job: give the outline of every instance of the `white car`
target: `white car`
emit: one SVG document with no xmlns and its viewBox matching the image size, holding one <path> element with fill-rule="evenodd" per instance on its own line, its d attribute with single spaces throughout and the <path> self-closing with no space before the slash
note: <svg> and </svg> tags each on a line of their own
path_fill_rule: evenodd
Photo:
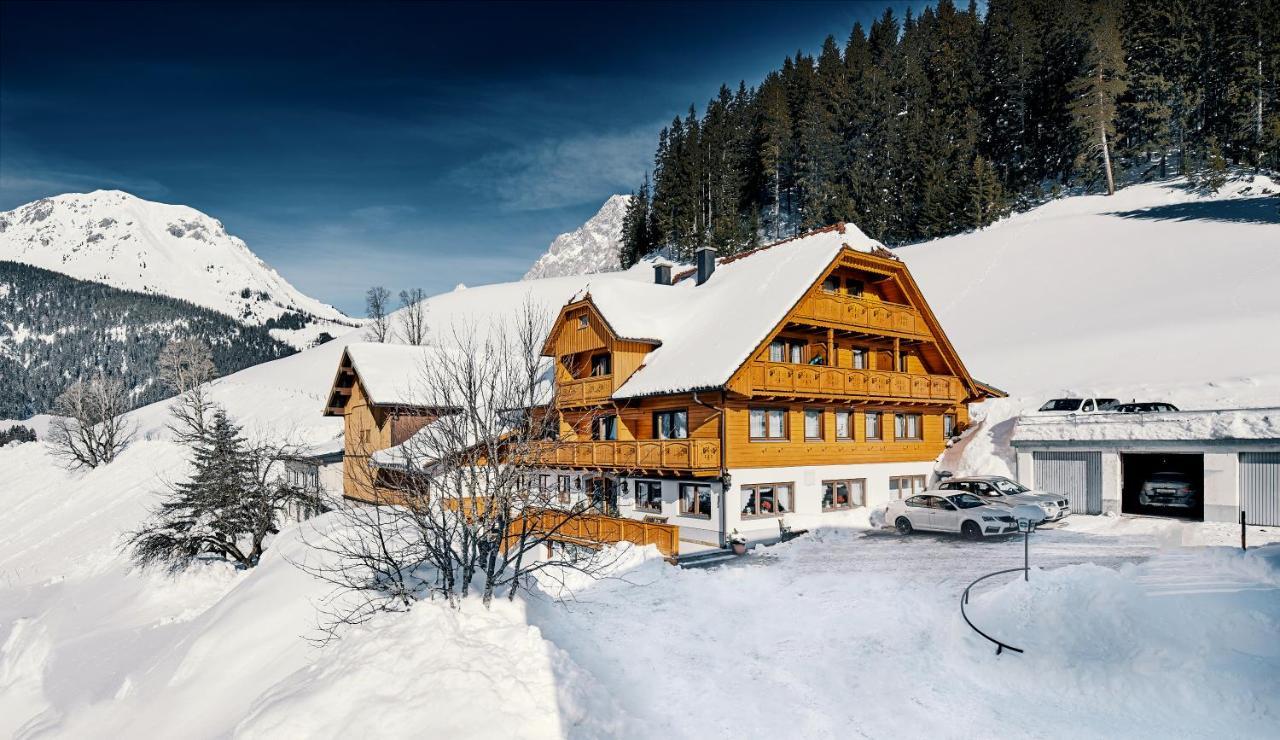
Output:
<svg viewBox="0 0 1280 740">
<path fill-rule="evenodd" d="M 1038 415 L 1062 415 L 1096 413 L 1108 411 L 1111 405 L 1117 403 L 1117 399 L 1111 398 L 1060 398 L 1049 400 L 1037 410 Z"/>
<path fill-rule="evenodd" d="M 1037 505 L 1043 512 L 1044 517 L 1043 521 L 1056 522 L 1071 514 L 1069 500 L 1063 495 L 1029 489 L 1014 481 L 1002 476 L 971 476 L 947 479 L 938 486 L 940 490 L 972 493 L 990 504 L 1003 505 L 1010 507 L 1021 505 Z"/>
<path fill-rule="evenodd" d="M 891 501 L 886 508 L 885 521 L 892 524 L 899 533 L 909 534 L 916 530 L 959 533 L 971 539 L 987 536 L 1010 534 L 1018 531 L 1018 524 L 1008 507 L 988 505 L 983 500 L 969 493 L 941 491 L 926 491 L 903 500 Z"/>
</svg>

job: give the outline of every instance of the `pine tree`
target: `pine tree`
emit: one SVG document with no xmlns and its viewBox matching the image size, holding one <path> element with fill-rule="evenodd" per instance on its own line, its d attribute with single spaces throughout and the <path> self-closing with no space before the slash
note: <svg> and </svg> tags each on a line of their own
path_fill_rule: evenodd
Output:
<svg viewBox="0 0 1280 740">
<path fill-rule="evenodd" d="M 1126 88 L 1124 55 L 1115 5 L 1107 0 L 1094 0 L 1087 11 L 1088 44 L 1081 75 L 1069 85 L 1073 98 L 1069 107 L 1072 117 L 1072 126 L 1080 135 L 1084 143 L 1080 151 L 1080 162 L 1087 162 L 1096 156 L 1101 158 L 1108 195 L 1115 193 L 1115 185 L 1111 157 L 1111 142 L 1114 138 L 1117 113 L 1117 100 Z"/>
<path fill-rule="evenodd" d="M 653 250 L 654 246 L 650 235 L 649 184 L 647 172 L 639 190 L 632 193 L 624 214 L 622 229 L 622 247 L 620 251 L 620 260 L 622 268 L 629 268 Z"/>
</svg>

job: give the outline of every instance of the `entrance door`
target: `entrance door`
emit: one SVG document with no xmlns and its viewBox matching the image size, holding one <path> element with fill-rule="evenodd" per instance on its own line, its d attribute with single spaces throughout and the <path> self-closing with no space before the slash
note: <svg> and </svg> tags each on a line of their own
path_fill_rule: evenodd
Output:
<svg viewBox="0 0 1280 740">
<path fill-rule="evenodd" d="M 1033 452 L 1034 487 L 1038 490 L 1065 495 L 1068 499 L 1073 513 L 1102 514 L 1102 493 L 1101 452 Z"/>
<path fill-rule="evenodd" d="M 1240 507 L 1246 513 L 1246 523 L 1258 525 L 1280 526 L 1280 452 L 1240 453 Z"/>
<path fill-rule="evenodd" d="M 597 477 L 589 480 L 587 490 L 591 506 L 603 514 L 610 516 L 617 516 L 617 501 L 616 488 L 613 480 L 605 477 Z"/>
</svg>

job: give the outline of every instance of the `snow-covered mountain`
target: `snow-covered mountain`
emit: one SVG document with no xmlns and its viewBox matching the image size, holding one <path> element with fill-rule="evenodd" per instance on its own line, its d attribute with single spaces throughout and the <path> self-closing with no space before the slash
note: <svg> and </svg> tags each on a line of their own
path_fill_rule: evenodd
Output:
<svg viewBox="0 0 1280 740">
<path fill-rule="evenodd" d="M 335 308 L 301 293 L 248 248 L 244 241 L 226 232 L 221 222 L 191 207 L 146 201 L 123 191 L 101 191 L 82 194 L 71 193 L 38 200 L 0 214 L 0 259 L 23 263 L 117 288 L 178 298 L 221 313 L 247 325 L 266 326 L 277 339 L 300 349 L 310 346 L 323 331 L 335 336 L 358 324 Z"/>
<path fill-rule="evenodd" d="M 615 195 L 610 197 L 596 214 L 576 230 L 559 235 L 525 275 L 524 280 L 540 278 L 599 273 L 620 270 L 619 250 L 621 246 L 623 220 L 631 195 Z"/>
</svg>

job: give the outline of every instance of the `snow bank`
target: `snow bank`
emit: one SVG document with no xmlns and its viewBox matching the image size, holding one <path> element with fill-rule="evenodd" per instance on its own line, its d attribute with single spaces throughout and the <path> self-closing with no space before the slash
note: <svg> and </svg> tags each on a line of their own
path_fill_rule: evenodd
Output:
<svg viewBox="0 0 1280 740">
<path fill-rule="evenodd" d="M 1087 414 L 1063 416 L 1023 416 L 1018 419 L 1013 434 L 1014 441 L 1093 440 L 1255 440 L 1280 439 L 1280 408 L 1264 409 L 1238 409 L 1203 411 L 1187 411 L 1135 414 Z"/>
</svg>

